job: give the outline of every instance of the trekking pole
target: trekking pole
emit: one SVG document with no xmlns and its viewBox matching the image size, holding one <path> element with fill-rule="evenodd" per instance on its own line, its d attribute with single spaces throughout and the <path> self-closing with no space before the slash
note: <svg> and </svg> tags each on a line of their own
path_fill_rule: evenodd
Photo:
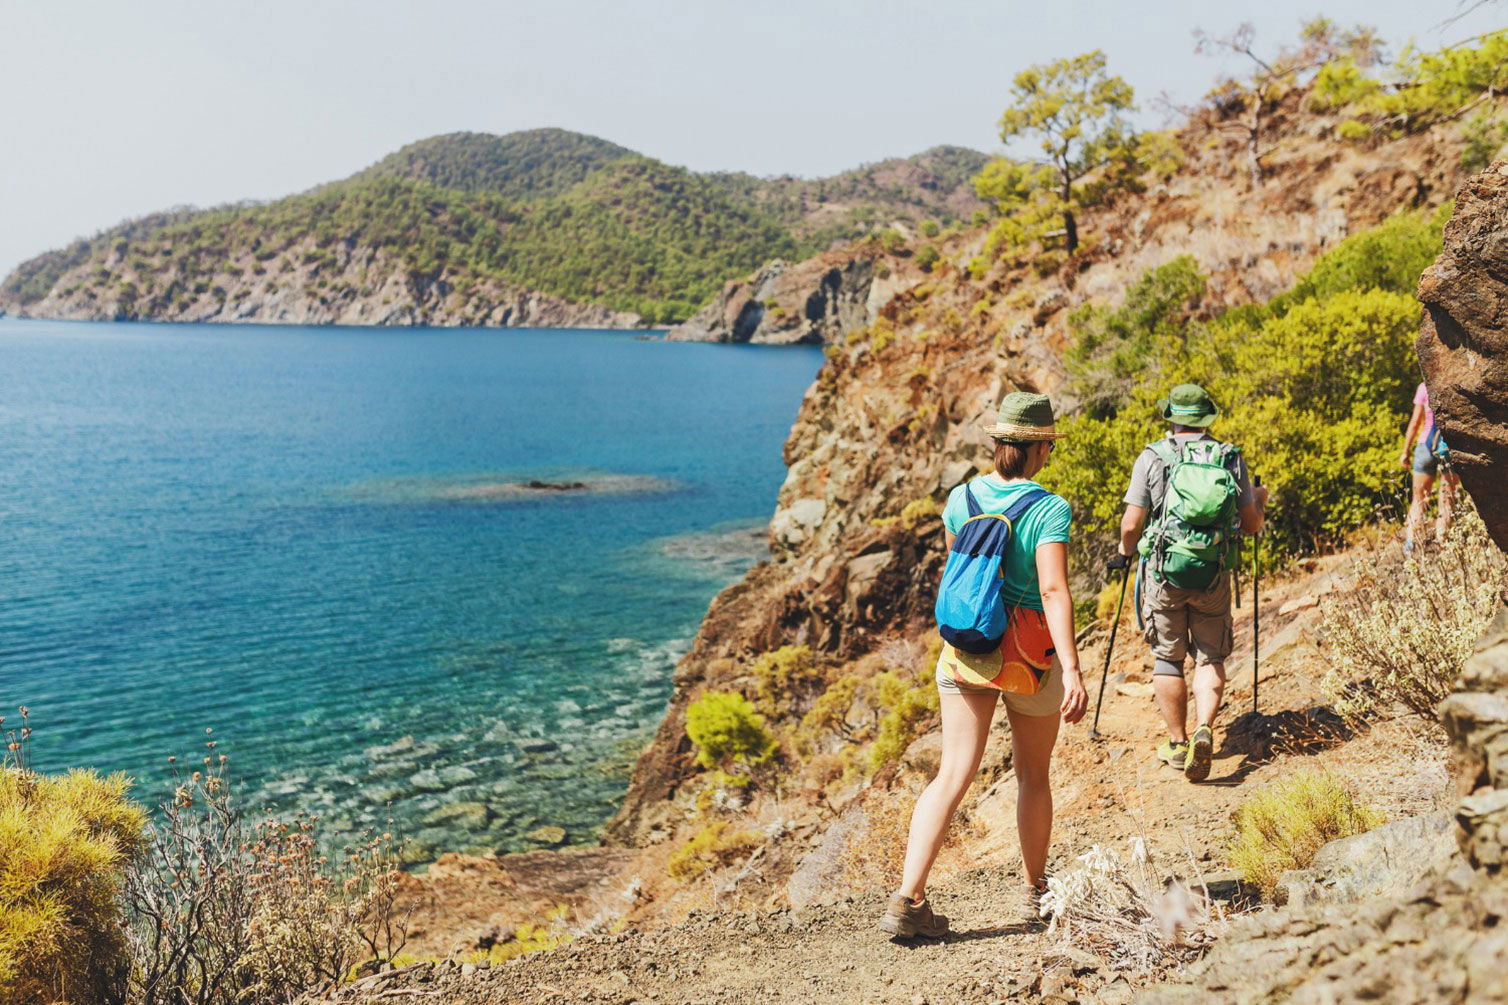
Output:
<svg viewBox="0 0 1508 1005">
<path fill-rule="evenodd" d="M 1098 725 L 1111 659 L 1121 617 L 1129 573 L 1129 564 L 1123 571 L 1122 582 L 1114 621 L 1108 644 L 1097 701 L 1095 714 L 1089 735 L 1093 739 L 1103 738 L 1098 729 Z"/>
<path fill-rule="evenodd" d="M 1258 712 L 1259 630 L 1260 610 L 1259 590 L 1260 576 L 1260 533 L 1253 535 L 1253 604 L 1252 608 L 1253 620 L 1253 714 Z M 1255 485 L 1261 487 L 1261 476 L 1255 476 Z"/>
</svg>

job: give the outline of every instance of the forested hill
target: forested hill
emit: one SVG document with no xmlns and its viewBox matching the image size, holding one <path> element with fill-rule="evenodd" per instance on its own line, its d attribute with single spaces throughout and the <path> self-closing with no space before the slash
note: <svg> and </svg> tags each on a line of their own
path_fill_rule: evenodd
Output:
<svg viewBox="0 0 1508 1005">
<path fill-rule="evenodd" d="M 724 282 L 776 257 L 799 258 L 898 221 L 914 226 L 969 217 L 981 206 L 970 181 L 987 160 L 979 152 L 950 146 L 873 164 L 826 179 L 761 178 L 739 173 L 699 173 L 662 163 L 601 139 L 555 128 L 499 136 L 458 132 L 413 143 L 346 179 L 273 202 L 158 214 L 124 224 L 27 261 L 0 284 L 0 310 L 38 317 L 196 321 L 379 324 L 624 325 L 680 321 L 711 297 Z"/>
</svg>

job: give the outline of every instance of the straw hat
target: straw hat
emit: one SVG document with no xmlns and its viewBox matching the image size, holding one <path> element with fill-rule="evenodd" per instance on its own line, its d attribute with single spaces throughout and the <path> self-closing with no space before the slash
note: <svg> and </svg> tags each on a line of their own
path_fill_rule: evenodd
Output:
<svg viewBox="0 0 1508 1005">
<path fill-rule="evenodd" d="M 1055 440 L 1067 435 L 1056 432 L 1052 406 L 1047 396 L 1021 391 L 1015 391 L 1006 395 L 1000 403 L 996 423 L 985 428 L 986 434 L 994 439 L 1021 442 Z"/>
</svg>

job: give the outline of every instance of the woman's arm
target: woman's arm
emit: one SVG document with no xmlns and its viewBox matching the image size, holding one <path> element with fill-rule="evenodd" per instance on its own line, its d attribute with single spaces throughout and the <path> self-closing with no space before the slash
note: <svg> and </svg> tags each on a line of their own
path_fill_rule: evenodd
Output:
<svg viewBox="0 0 1508 1005">
<path fill-rule="evenodd" d="M 1040 592 L 1048 627 L 1063 674 L 1065 692 L 1061 710 L 1063 721 L 1070 723 L 1080 721 L 1087 709 L 1087 693 L 1083 685 L 1075 639 L 1073 605 L 1068 580 L 1067 548 L 1065 542 L 1040 543 L 1035 552 Z"/>
<path fill-rule="evenodd" d="M 1423 420 L 1423 407 L 1416 403 L 1413 409 L 1412 415 L 1406 430 L 1401 462 L 1404 467 L 1411 467 L 1411 452 Z"/>
</svg>

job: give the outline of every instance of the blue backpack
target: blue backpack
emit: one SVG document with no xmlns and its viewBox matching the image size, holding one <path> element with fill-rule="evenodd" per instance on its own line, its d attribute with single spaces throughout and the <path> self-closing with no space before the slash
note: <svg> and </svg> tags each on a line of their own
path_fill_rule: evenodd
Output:
<svg viewBox="0 0 1508 1005">
<path fill-rule="evenodd" d="M 1003 514 L 984 513 L 969 488 L 964 487 L 969 516 L 957 534 L 946 564 L 935 607 L 935 614 L 941 637 L 956 649 L 975 654 L 987 654 L 998 648 L 1006 631 L 1008 616 L 1001 597 L 1005 553 L 1013 532 L 1013 524 L 1036 503 L 1051 494 L 1042 488 L 1022 494 Z"/>
</svg>

